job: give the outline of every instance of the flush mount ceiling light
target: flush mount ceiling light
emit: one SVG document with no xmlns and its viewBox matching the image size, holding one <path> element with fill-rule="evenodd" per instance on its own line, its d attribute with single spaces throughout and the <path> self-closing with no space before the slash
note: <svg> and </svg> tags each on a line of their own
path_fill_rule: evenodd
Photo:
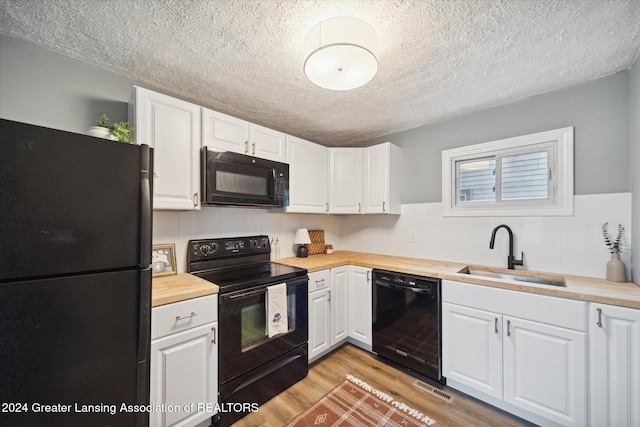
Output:
<svg viewBox="0 0 640 427">
<path fill-rule="evenodd" d="M 378 47 L 377 35 L 371 26 L 361 20 L 349 17 L 335 17 L 320 22 L 310 30 L 305 39 L 305 52 L 307 56 L 304 66 L 305 75 L 313 84 L 326 89 L 341 91 L 355 89 L 368 83 L 376 74 L 378 67 L 376 55 Z"/>
</svg>

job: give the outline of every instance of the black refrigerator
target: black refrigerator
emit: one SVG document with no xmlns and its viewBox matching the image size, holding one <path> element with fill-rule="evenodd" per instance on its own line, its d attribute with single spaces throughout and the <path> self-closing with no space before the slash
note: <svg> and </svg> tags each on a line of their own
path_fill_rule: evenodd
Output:
<svg viewBox="0 0 640 427">
<path fill-rule="evenodd" d="M 0 426 L 148 426 L 150 342 L 152 193 L 152 149 L 145 145 L 133 145 L 6 120 L 0 120 L 0 406 Z"/>
</svg>

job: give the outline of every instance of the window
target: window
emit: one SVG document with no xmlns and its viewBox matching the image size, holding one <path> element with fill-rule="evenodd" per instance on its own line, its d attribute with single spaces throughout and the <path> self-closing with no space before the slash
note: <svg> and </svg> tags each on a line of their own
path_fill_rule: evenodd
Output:
<svg viewBox="0 0 640 427">
<path fill-rule="evenodd" d="M 529 135 L 449 150 L 442 151 L 443 171 L 443 203 L 445 216 L 479 216 L 512 215 L 531 216 L 536 215 L 573 215 L 573 127 Z"/>
</svg>

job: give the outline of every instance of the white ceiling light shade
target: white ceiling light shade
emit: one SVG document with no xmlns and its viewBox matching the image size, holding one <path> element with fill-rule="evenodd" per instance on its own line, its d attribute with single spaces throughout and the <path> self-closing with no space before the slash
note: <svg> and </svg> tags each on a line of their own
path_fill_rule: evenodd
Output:
<svg viewBox="0 0 640 427">
<path fill-rule="evenodd" d="M 326 89 L 341 91 L 355 89 L 368 83 L 377 74 L 378 64 L 376 56 L 378 52 L 378 42 L 376 33 L 370 25 L 358 19 L 349 17 L 335 17 L 323 21 L 314 26 L 308 33 L 305 39 L 305 53 L 307 57 L 304 66 L 305 75 L 313 84 Z"/>
</svg>

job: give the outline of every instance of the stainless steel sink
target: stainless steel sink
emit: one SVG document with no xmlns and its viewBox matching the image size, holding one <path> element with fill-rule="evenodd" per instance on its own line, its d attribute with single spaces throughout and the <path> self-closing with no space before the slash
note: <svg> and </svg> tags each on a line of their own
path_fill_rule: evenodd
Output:
<svg viewBox="0 0 640 427">
<path fill-rule="evenodd" d="M 474 276 L 479 276 L 507 280 L 526 282 L 536 284 L 556 286 L 566 286 L 563 278 L 558 277 L 558 280 L 523 275 L 498 272 L 487 270 L 474 269 L 467 266 L 457 272 L 459 273 Z"/>
</svg>

